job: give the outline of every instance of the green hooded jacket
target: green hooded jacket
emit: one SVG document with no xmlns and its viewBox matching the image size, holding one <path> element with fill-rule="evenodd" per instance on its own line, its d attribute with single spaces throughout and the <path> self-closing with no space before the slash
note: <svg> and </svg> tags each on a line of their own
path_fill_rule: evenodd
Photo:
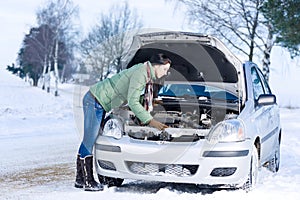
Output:
<svg viewBox="0 0 300 200">
<path fill-rule="evenodd" d="M 90 91 L 99 102 L 107 113 L 112 109 L 120 106 L 124 103 L 127 103 L 131 110 L 142 123 L 146 124 L 153 118 L 149 112 L 141 105 L 140 100 L 140 96 L 143 92 L 145 88 L 147 81 L 147 65 L 144 65 L 144 63 L 140 63 L 135 65 L 128 69 L 124 70 L 119 73 L 114 75 L 110 78 L 108 78 L 95 84 L 90 87 Z M 150 62 L 148 62 L 150 69 L 152 81 L 156 79 L 154 70 Z"/>
</svg>

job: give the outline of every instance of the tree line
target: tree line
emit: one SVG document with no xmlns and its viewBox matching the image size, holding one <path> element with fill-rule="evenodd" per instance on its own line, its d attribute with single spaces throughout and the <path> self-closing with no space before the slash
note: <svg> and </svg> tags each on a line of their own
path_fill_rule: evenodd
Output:
<svg viewBox="0 0 300 200">
<path fill-rule="evenodd" d="M 79 20 L 79 8 L 70 0 L 49 0 L 38 9 L 36 14 L 37 26 L 30 28 L 29 33 L 25 35 L 20 49 L 18 53 L 17 65 L 7 66 L 8 70 L 18 74 L 22 77 L 29 76 L 33 81 L 34 87 L 40 84 L 42 88 L 50 92 L 50 78 L 54 78 L 55 86 L 54 95 L 58 96 L 58 84 L 73 78 L 73 73 L 80 73 L 89 74 L 89 78 L 85 84 L 91 84 L 97 81 L 104 79 L 112 73 L 120 72 L 121 68 L 121 58 L 124 53 L 130 44 L 130 40 L 135 33 L 142 27 L 142 22 L 135 11 L 129 7 L 127 2 L 116 5 L 112 5 L 108 14 L 101 14 L 97 24 L 93 26 L 90 32 L 84 38 L 79 36 L 81 36 Z"/>
<path fill-rule="evenodd" d="M 23 76 L 28 75 L 33 81 L 34 86 L 41 84 L 43 89 L 50 90 L 50 76 L 55 78 L 55 95 L 58 95 L 58 83 L 71 79 L 75 72 L 89 75 L 88 84 L 107 78 L 108 76 L 121 70 L 121 59 L 131 43 L 132 36 L 138 32 L 143 26 L 142 20 L 127 2 L 112 6 L 108 13 L 101 13 L 99 19 L 84 38 L 80 37 L 79 18 L 79 8 L 70 0 L 49 0 L 39 8 L 36 14 L 37 26 L 30 29 L 29 33 L 25 35 L 20 49 L 18 53 L 18 67 L 8 65 L 7 69 Z M 287 48 L 290 52 L 292 57 L 299 56 L 300 32 L 300 0 L 164 0 L 168 2 L 175 2 L 179 6 L 184 6 L 186 14 L 189 20 L 189 26 L 198 33 L 215 35 L 238 53 L 247 57 L 247 60 L 252 61 L 256 58 L 261 60 L 261 64 L 265 77 L 269 80 L 270 68 L 270 55 L 273 47 L 277 45 Z"/>
</svg>

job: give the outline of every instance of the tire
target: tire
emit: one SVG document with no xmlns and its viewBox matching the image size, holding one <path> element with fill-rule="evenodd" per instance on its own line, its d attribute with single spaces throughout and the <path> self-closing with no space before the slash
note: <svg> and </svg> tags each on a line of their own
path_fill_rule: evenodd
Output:
<svg viewBox="0 0 300 200">
<path fill-rule="evenodd" d="M 271 172 L 275 173 L 279 171 L 280 161 L 280 142 L 278 138 L 275 148 L 275 151 L 273 157 L 269 162 L 267 166 L 267 170 L 268 168 Z"/>
<path fill-rule="evenodd" d="M 258 151 L 255 145 L 253 145 L 252 156 L 251 154 L 250 169 L 248 175 L 247 180 L 241 188 L 247 192 L 255 188 L 258 178 L 259 164 Z"/>
<path fill-rule="evenodd" d="M 106 185 L 109 187 L 115 187 L 113 186 L 119 187 L 121 186 L 124 180 L 125 179 L 115 178 L 103 176 L 98 174 L 98 179 L 101 184 Z"/>
</svg>

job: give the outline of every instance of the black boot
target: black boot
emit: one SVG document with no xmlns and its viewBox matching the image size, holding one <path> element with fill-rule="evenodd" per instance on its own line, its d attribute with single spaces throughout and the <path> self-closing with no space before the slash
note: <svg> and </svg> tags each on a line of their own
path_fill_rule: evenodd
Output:
<svg viewBox="0 0 300 200">
<path fill-rule="evenodd" d="M 82 169 L 81 165 L 80 156 L 78 153 L 76 163 L 76 174 L 75 187 L 78 188 L 83 188 L 84 186 L 84 178 Z"/>
<path fill-rule="evenodd" d="M 85 191 L 101 191 L 103 190 L 103 186 L 95 181 L 94 179 L 93 172 L 93 157 L 94 156 L 90 155 L 83 158 L 80 158 L 81 164 L 84 180 L 84 184 L 83 186 Z"/>
</svg>

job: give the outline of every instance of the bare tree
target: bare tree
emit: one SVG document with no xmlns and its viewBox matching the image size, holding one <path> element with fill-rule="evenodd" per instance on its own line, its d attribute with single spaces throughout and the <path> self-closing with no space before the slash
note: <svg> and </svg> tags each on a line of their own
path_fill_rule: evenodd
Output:
<svg viewBox="0 0 300 200">
<path fill-rule="evenodd" d="M 264 74 L 268 80 L 269 76 L 270 54 L 275 40 L 272 31 L 272 27 L 264 18 L 261 8 L 263 4 L 264 0 L 172 0 L 177 2 L 182 3 L 187 7 L 187 15 L 192 26 L 197 28 L 202 33 L 215 35 L 221 39 L 230 46 L 238 53 L 248 57 L 248 60 L 253 61 L 254 56 L 259 56 L 262 52 L 264 56 L 262 60 Z"/>
<path fill-rule="evenodd" d="M 105 79 L 108 75 L 114 72 L 119 72 L 121 69 L 121 58 L 124 53 L 128 48 L 131 42 L 132 34 L 135 34 L 142 26 L 142 22 L 138 20 L 136 12 L 131 10 L 127 2 L 112 6 L 107 14 L 101 14 L 98 22 L 92 29 L 85 40 L 83 40 L 81 44 L 81 48 L 82 52 L 85 56 L 86 61 L 85 64 L 92 67 L 93 74 L 92 78 L 96 81 Z"/>
<path fill-rule="evenodd" d="M 47 24 L 53 32 L 54 36 L 51 45 L 51 49 L 53 53 L 52 55 L 54 62 L 55 86 L 55 96 L 59 95 L 58 94 L 58 81 L 60 80 L 59 73 L 59 59 L 61 59 L 58 55 L 65 55 L 69 60 L 72 59 L 73 52 L 73 48 L 75 44 L 75 39 L 78 32 L 76 27 L 74 21 L 78 15 L 78 7 L 73 5 L 72 0 L 49 0 L 46 5 L 41 8 L 37 11 L 37 20 L 39 25 Z M 60 52 L 64 49 L 66 52 Z M 64 48 L 61 48 L 60 48 L 63 44 Z M 65 63 L 60 62 L 64 65 Z M 44 72 L 46 71 L 44 67 Z"/>
<path fill-rule="evenodd" d="M 42 75 L 41 72 L 45 73 L 46 70 L 50 70 L 50 66 L 51 48 L 51 43 L 54 36 L 51 30 L 48 25 L 44 25 L 37 28 L 31 28 L 29 34 L 26 34 L 23 41 L 22 47 L 19 52 L 18 57 L 19 64 L 23 67 L 25 73 L 27 73 L 32 78 L 34 82 L 34 86 L 37 86 L 38 77 L 39 79 Z M 45 87 L 45 85 L 42 86 Z"/>
</svg>

